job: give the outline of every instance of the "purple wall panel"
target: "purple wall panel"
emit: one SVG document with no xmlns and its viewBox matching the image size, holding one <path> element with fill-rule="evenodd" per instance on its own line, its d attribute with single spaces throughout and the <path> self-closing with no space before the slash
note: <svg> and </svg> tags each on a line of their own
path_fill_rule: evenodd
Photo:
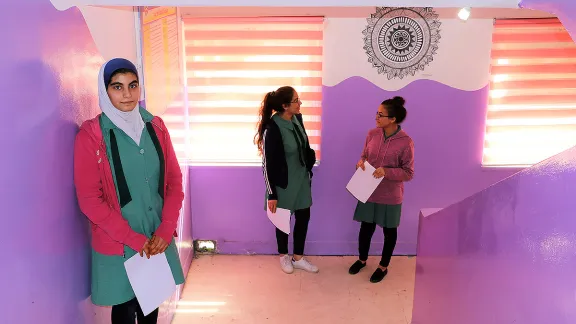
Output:
<svg viewBox="0 0 576 324">
<path fill-rule="evenodd" d="M 7 246 L 3 257 L 0 281 L 0 323 L 78 324 L 92 322 L 90 314 L 83 311 L 81 306 L 90 293 L 90 281 L 89 227 L 86 220 L 79 212 L 76 201 L 72 175 L 73 143 L 79 121 L 91 117 L 96 113 L 95 96 L 92 85 L 95 76 L 88 72 L 95 68 L 96 73 L 101 60 L 82 16 L 76 9 L 58 13 L 47 0 L 11 1 L 2 4 L 11 11 L 0 22 L 1 35 L 6 48 L 0 52 L 0 95 L 4 124 L 0 131 L 0 145 L 3 151 L 0 161 L 0 203 L 3 207 L 2 216 L 4 230 L 2 242 Z"/>
<path fill-rule="evenodd" d="M 3 260 L 0 281 L 0 323 L 86 324 L 95 323 L 109 323 L 109 308 L 92 307 L 90 300 L 90 250 L 88 222 L 77 206 L 73 181 L 73 144 L 79 123 L 99 113 L 95 84 L 98 70 L 103 62 L 81 13 L 76 7 L 59 13 L 47 0 L 31 0 L 23 1 L 9 0 L 2 4 L 11 11 L 0 22 L 0 34 L 7 48 L 0 52 L 0 99 L 5 125 L 0 128 L 0 146 L 3 150 L 0 166 L 0 203 L 3 207 L 3 224 L 5 229 L 2 241 L 7 247 Z M 182 259 L 186 270 L 191 259 L 191 238 L 189 214 L 190 206 L 187 197 L 183 232 Z M 167 308 L 162 316 L 169 317 L 174 309 Z"/>
<path fill-rule="evenodd" d="M 576 41 L 576 3 L 572 0 L 521 0 L 519 3 L 519 7 L 529 9 L 547 12 L 558 17 L 564 26 L 571 35 L 572 39 Z"/>
<path fill-rule="evenodd" d="M 441 323 L 446 324 L 505 324 L 512 323 L 535 324 L 548 323 L 563 324 L 576 323 L 576 309 L 574 305 L 576 286 L 574 271 L 576 267 L 576 220 L 573 215 L 576 208 L 576 147 L 504 180 L 466 199 L 427 217 L 421 217 L 418 251 L 413 318 L 413 324 Z"/>
</svg>

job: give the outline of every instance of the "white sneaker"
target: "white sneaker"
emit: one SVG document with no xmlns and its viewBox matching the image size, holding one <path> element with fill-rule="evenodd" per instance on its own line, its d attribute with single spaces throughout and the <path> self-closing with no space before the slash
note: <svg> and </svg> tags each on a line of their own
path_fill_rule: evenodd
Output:
<svg viewBox="0 0 576 324">
<path fill-rule="evenodd" d="M 315 273 L 319 272 L 319 271 L 318 267 L 314 265 L 307 260 L 303 257 L 301 259 L 297 261 L 293 260 L 292 264 L 294 268 L 303 270 L 309 272 Z"/>
<path fill-rule="evenodd" d="M 291 261 L 291 257 L 289 255 L 285 255 L 281 257 L 280 258 L 280 262 L 281 268 L 285 273 L 289 274 L 293 273 L 294 269 L 293 265 Z"/>
</svg>

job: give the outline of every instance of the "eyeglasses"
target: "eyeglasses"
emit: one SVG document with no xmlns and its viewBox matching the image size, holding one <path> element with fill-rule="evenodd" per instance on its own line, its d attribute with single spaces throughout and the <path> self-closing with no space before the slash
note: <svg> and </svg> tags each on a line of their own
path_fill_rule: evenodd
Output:
<svg viewBox="0 0 576 324">
<path fill-rule="evenodd" d="M 384 115 L 383 115 L 379 112 L 377 112 L 376 115 L 378 118 L 385 118 L 383 117 L 389 118 L 393 118 L 392 116 Z"/>
<path fill-rule="evenodd" d="M 291 102 L 291 103 L 295 103 L 302 104 L 302 103 L 299 98 L 297 98 L 292 101 Z"/>
</svg>

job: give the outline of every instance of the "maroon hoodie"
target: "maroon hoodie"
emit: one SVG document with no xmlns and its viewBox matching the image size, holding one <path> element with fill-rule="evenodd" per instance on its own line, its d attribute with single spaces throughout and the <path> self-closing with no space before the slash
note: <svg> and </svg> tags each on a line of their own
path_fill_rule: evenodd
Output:
<svg viewBox="0 0 576 324">
<path fill-rule="evenodd" d="M 400 128 L 396 133 L 386 139 L 382 128 L 369 130 L 361 157 L 362 160 L 366 161 L 375 168 L 383 167 L 385 171 L 385 175 L 382 181 L 368 200 L 368 202 L 383 204 L 399 204 L 403 202 L 404 182 L 412 180 L 414 173 L 414 144 L 412 139 Z"/>
</svg>

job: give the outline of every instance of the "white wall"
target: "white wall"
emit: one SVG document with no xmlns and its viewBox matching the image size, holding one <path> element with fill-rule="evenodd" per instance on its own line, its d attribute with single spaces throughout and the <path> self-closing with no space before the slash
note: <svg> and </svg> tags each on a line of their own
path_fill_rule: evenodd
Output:
<svg viewBox="0 0 576 324">
<path fill-rule="evenodd" d="M 136 64 L 137 55 L 136 44 L 136 34 L 133 7 L 106 7 L 80 6 L 79 8 L 85 20 L 96 45 L 100 53 L 106 61 L 118 57 L 126 58 Z"/>
<path fill-rule="evenodd" d="M 461 90 L 472 91 L 485 87 L 489 81 L 489 73 L 493 26 L 493 19 L 472 19 L 465 22 L 458 19 L 438 19 L 441 23 L 437 54 L 433 56 L 433 61 L 426 65 L 423 71 L 418 70 L 413 77 L 388 79 L 385 74 L 378 74 L 376 69 L 368 61 L 368 57 L 364 49 L 365 45 L 363 32 L 368 26 L 366 19 L 358 18 L 327 18 L 325 21 L 323 75 L 323 84 L 327 86 L 333 86 L 353 76 L 361 76 L 383 89 L 390 91 L 395 91 L 404 87 L 415 80 L 424 79 L 433 80 Z"/>
</svg>

